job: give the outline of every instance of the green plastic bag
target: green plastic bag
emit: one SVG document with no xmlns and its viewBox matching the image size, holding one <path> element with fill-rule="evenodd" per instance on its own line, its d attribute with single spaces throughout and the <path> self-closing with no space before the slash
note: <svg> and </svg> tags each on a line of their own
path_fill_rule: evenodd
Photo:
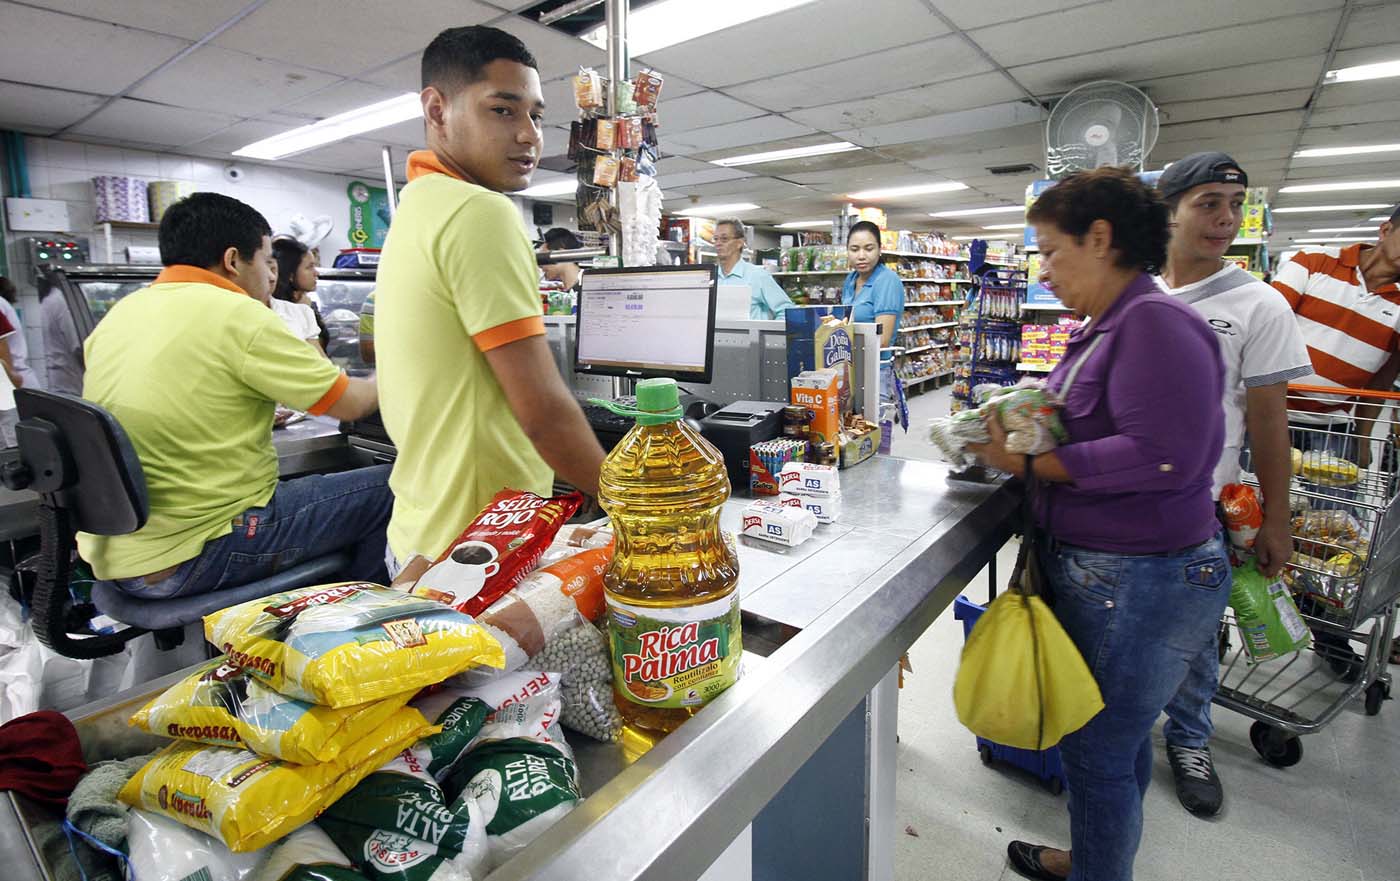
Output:
<svg viewBox="0 0 1400 881">
<path fill-rule="evenodd" d="M 1256 560 L 1252 560 L 1233 569 L 1233 583 L 1229 603 L 1234 610 L 1244 646 L 1252 662 L 1261 662 L 1306 648 L 1311 640 L 1310 633 L 1284 583 L 1280 580 L 1271 581 L 1258 569 Z"/>
<path fill-rule="evenodd" d="M 1029 750 L 1046 750 L 1089 722 L 1104 706 L 1099 688 L 1077 647 L 1041 598 L 1012 590 L 994 600 L 978 621 L 965 644 L 954 688 L 954 701 L 959 720 L 975 734 L 999 744 Z"/>
</svg>

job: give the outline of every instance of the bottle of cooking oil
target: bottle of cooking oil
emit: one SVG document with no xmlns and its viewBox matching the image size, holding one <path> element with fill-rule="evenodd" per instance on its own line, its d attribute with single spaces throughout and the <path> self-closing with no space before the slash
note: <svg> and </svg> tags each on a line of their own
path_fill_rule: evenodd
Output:
<svg viewBox="0 0 1400 881">
<path fill-rule="evenodd" d="M 635 411 L 613 408 L 638 422 L 605 459 L 601 471 L 599 501 L 611 519 L 616 536 L 615 554 L 605 576 L 615 701 L 633 741 L 646 742 L 671 731 L 734 683 L 739 671 L 741 648 L 737 558 L 718 526 L 721 508 L 731 491 L 722 455 L 684 420 L 674 379 L 649 379 L 637 384 Z"/>
</svg>

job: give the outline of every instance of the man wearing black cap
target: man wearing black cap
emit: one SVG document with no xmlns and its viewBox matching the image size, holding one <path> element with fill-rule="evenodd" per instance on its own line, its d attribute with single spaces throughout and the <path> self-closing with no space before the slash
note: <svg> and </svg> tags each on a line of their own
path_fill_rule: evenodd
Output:
<svg viewBox="0 0 1400 881">
<path fill-rule="evenodd" d="M 1168 166 L 1157 183 L 1171 211 L 1172 232 L 1162 282 L 1171 293 L 1193 306 L 1216 332 L 1226 367 L 1224 406 L 1227 430 L 1225 448 L 1215 474 L 1214 490 L 1218 500 L 1225 485 L 1239 482 L 1241 455 L 1247 433 L 1250 450 L 1249 461 L 1263 491 L 1264 520 L 1253 545 L 1260 570 L 1274 578 L 1289 560 L 1292 552 L 1289 499 L 1291 468 L 1286 392 L 1288 382 L 1308 375 L 1313 367 L 1289 303 L 1269 285 L 1222 258 L 1240 230 L 1248 181 L 1239 164 L 1223 152 L 1196 153 Z M 1194 814 L 1211 817 L 1219 812 L 1224 796 L 1207 744 L 1212 733 L 1211 703 L 1218 684 L 1218 654 L 1214 644 L 1197 658 L 1168 710 L 1164 734 L 1181 804 Z"/>
</svg>

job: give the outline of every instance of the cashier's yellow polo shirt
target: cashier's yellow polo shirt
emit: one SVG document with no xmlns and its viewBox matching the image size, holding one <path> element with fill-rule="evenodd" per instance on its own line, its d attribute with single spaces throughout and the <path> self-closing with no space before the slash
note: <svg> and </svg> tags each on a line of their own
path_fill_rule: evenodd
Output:
<svg viewBox="0 0 1400 881">
<path fill-rule="evenodd" d="M 102 580 L 153 574 L 199 555 L 205 543 L 231 532 L 233 519 L 248 508 L 266 505 L 277 487 L 278 463 L 270 434 L 276 402 L 321 415 L 342 396 L 349 381 L 333 364 L 293 335 L 276 313 L 221 276 L 194 266 L 167 267 L 151 286 L 129 294 L 114 306 L 86 341 L 84 396 L 112 413 L 131 440 L 144 471 L 151 509 L 147 525 L 131 535 L 106 537 L 79 533 L 79 552 Z"/>
<path fill-rule="evenodd" d="M 376 283 L 375 340 L 382 420 L 398 451 L 390 482 L 396 500 L 388 531 L 389 545 L 401 563 L 418 554 L 433 557 L 441 553 L 500 489 L 513 488 L 548 495 L 554 476 L 517 422 L 484 352 L 544 332 L 534 255 L 517 208 L 506 196 L 457 178 L 427 150 L 409 156 L 409 178 L 381 254 Z"/>
</svg>

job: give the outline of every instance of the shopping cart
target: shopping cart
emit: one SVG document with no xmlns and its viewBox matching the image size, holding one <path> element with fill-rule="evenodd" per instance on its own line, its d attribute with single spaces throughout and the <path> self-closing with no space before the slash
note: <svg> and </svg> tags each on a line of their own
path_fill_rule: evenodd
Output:
<svg viewBox="0 0 1400 881">
<path fill-rule="evenodd" d="M 1242 644 L 1234 650 L 1230 636 L 1239 633 L 1233 611 L 1228 611 L 1221 627 L 1221 677 L 1214 703 L 1256 719 L 1250 731 L 1251 743 L 1266 762 L 1282 768 L 1296 764 L 1303 757 L 1299 735 L 1314 733 L 1334 719 L 1352 701 L 1363 696 L 1366 714 L 1376 715 L 1392 690 L 1387 665 L 1400 587 L 1400 505 L 1397 499 L 1396 454 L 1400 393 L 1298 385 L 1288 387 L 1288 403 L 1294 464 L 1290 503 L 1293 514 L 1294 555 L 1283 576 L 1313 636 L 1307 649 L 1265 662 L 1252 663 Z M 1342 403 L 1349 412 L 1327 424 L 1316 424 L 1319 394 Z M 1358 428 L 1352 410 L 1368 404 L 1381 408 L 1375 423 Z M 1380 452 L 1366 469 L 1356 465 L 1361 442 Z M 1257 486 L 1247 453 L 1244 482 Z"/>
</svg>

